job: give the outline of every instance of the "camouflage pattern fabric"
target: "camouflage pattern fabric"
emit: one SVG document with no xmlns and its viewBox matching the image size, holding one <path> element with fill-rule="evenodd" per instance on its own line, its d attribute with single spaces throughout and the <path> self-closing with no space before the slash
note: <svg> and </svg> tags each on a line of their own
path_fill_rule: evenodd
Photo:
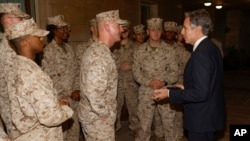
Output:
<svg viewBox="0 0 250 141">
<path fill-rule="evenodd" d="M 116 50 L 114 52 L 115 55 L 118 72 L 118 85 L 117 104 L 117 111 L 116 130 L 117 130 L 122 127 L 121 126 L 120 119 L 121 115 L 121 111 L 125 101 L 129 116 L 129 127 L 131 130 L 135 130 L 139 128 L 139 123 L 137 115 L 138 97 L 138 85 L 135 81 L 133 77 L 132 69 L 128 71 L 123 72 L 120 68 L 120 67 L 123 63 L 127 63 L 131 65 L 132 67 L 133 60 L 133 56 L 134 48 L 133 43 L 131 40 L 125 45 L 121 46 Z"/>
<path fill-rule="evenodd" d="M 104 44 L 100 42 L 95 42 L 85 51 L 82 59 L 81 68 L 81 77 L 80 81 L 81 93 L 81 97 L 79 105 L 79 119 L 81 123 L 86 140 L 91 141 L 114 141 L 115 139 L 114 125 L 116 118 L 117 104 L 116 100 L 117 92 L 117 81 L 118 77 L 116 65 L 111 52 L 109 48 Z"/>
</svg>

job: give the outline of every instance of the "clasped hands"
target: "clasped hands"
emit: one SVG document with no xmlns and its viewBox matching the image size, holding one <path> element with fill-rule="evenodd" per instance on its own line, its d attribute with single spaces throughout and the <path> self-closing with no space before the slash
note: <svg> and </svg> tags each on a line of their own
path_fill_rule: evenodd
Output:
<svg viewBox="0 0 250 141">
<path fill-rule="evenodd" d="M 72 92 L 70 96 L 71 99 L 75 101 L 79 101 L 80 99 L 80 90 L 76 90 Z M 68 100 L 66 100 L 68 99 L 64 97 L 59 99 L 59 104 L 62 105 L 66 105 L 70 106 L 70 104 Z"/>
<path fill-rule="evenodd" d="M 120 65 L 120 69 L 122 72 L 126 72 L 131 70 L 132 68 L 131 64 L 128 62 L 124 62 Z"/>
<path fill-rule="evenodd" d="M 153 92 L 151 99 L 156 100 L 154 101 L 159 101 L 169 97 L 169 89 L 165 88 L 160 88 L 162 89 L 158 89 L 154 90 L 154 94 Z"/>
<path fill-rule="evenodd" d="M 80 90 L 76 90 L 72 92 L 70 98 L 75 101 L 79 101 L 80 99 Z"/>
</svg>

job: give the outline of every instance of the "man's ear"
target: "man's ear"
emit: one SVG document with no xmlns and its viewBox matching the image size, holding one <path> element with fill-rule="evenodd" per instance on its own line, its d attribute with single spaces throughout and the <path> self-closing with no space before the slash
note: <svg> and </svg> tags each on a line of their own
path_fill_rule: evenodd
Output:
<svg viewBox="0 0 250 141">
<path fill-rule="evenodd" d="M 90 29 L 91 32 L 94 32 L 94 28 L 96 27 L 91 26 Z"/>
<path fill-rule="evenodd" d="M 30 39 L 26 38 L 24 39 L 20 42 L 21 46 L 26 47 L 27 47 L 31 44 L 29 44 L 29 40 Z"/>
<path fill-rule="evenodd" d="M 196 27 L 196 33 L 197 31 L 202 33 L 202 27 L 200 25 Z"/>
<path fill-rule="evenodd" d="M 105 31 L 109 32 L 110 30 L 110 25 L 106 23 L 105 22 L 103 26 Z"/>
</svg>

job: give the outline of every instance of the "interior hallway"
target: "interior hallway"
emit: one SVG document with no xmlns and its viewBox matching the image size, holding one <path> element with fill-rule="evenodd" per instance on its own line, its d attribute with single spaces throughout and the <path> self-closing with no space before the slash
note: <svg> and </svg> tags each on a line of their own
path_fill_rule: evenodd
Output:
<svg viewBox="0 0 250 141">
<path fill-rule="evenodd" d="M 227 126 L 225 131 L 220 137 L 219 141 L 229 141 L 229 125 L 232 124 L 249 124 L 250 126 L 250 70 L 248 71 L 227 71 L 225 72 L 224 83 L 224 92 L 226 100 L 227 114 Z M 117 131 L 117 136 L 116 141 L 132 141 L 134 140 L 131 133 L 128 128 L 128 123 L 125 117 L 122 122 L 123 123 L 122 128 L 118 133 Z"/>
</svg>

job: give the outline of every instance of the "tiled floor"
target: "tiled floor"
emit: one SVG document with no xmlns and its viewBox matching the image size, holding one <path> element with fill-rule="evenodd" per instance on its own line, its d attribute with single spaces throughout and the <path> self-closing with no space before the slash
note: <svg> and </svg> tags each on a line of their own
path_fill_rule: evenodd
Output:
<svg viewBox="0 0 250 141">
<path fill-rule="evenodd" d="M 225 79 L 224 85 L 225 83 L 224 91 L 226 100 L 227 114 L 227 127 L 225 131 L 221 136 L 219 140 L 220 141 L 229 141 L 229 125 L 232 124 L 250 124 L 250 71 L 227 71 L 226 73 L 225 71 L 225 76 L 224 81 Z M 122 121 L 122 129 L 118 132 L 117 133 L 117 137 L 116 141 L 132 141 L 134 140 L 132 135 L 127 126 L 128 126 L 128 122 L 125 120 L 126 121 Z"/>
</svg>

